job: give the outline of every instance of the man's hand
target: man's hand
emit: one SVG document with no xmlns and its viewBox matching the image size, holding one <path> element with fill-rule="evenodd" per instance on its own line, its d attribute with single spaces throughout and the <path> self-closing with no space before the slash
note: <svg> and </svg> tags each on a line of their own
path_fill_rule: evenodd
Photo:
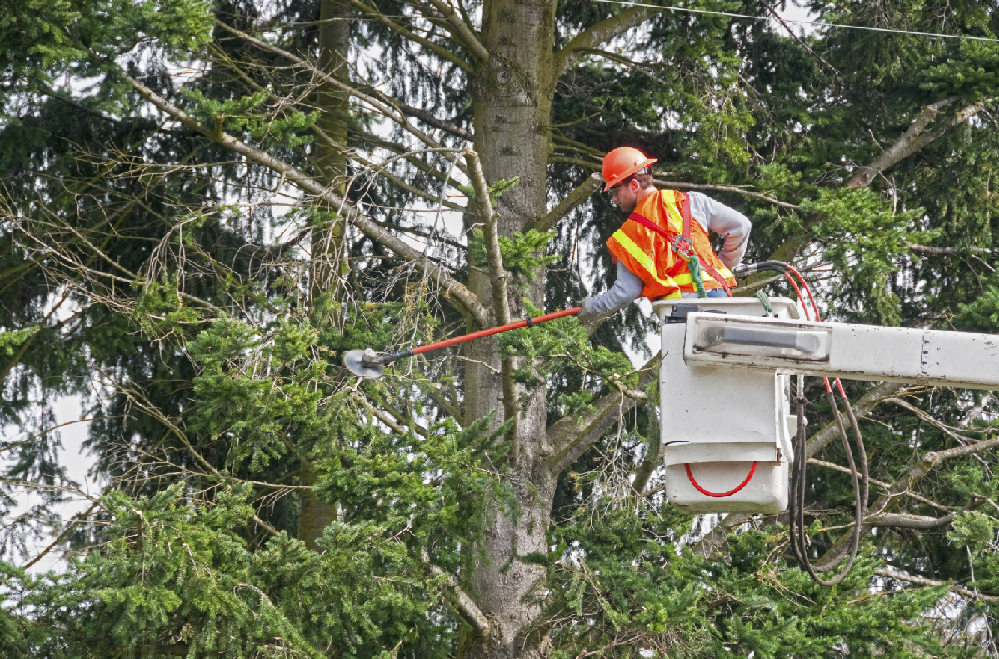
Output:
<svg viewBox="0 0 999 659">
<path fill-rule="evenodd" d="M 591 335 L 603 320 L 612 315 L 608 313 L 599 313 L 592 311 L 592 297 L 586 297 L 580 304 L 582 310 L 574 317 L 586 328 L 587 335 Z"/>
</svg>

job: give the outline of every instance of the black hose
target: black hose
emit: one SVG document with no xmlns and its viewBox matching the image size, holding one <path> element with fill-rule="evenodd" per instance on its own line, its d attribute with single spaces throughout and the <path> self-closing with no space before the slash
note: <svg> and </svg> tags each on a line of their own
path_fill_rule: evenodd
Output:
<svg viewBox="0 0 999 659">
<path fill-rule="evenodd" d="M 787 274 L 787 263 L 779 261 L 772 260 L 748 264 L 743 264 L 736 267 L 733 271 L 734 276 L 738 278 L 742 278 L 765 271 L 777 272 L 783 274 Z"/>
<path fill-rule="evenodd" d="M 849 463 L 855 499 L 854 524 L 849 542 L 841 547 L 820 566 L 813 566 L 808 557 L 809 542 L 806 536 L 804 521 L 805 481 L 807 459 L 805 441 L 804 410 L 805 406 L 803 376 L 798 376 L 798 391 L 795 400 L 797 407 L 797 430 L 794 449 L 795 459 L 793 463 L 789 496 L 790 534 L 792 549 L 798 561 L 818 583 L 829 586 L 841 583 L 852 567 L 858 553 L 864 520 L 867 514 L 867 503 L 869 492 L 869 478 L 866 451 L 855 415 L 848 400 L 843 398 L 857 449 L 856 461 L 832 391 L 828 387 L 826 393 Z M 847 564 L 830 580 L 822 579 L 819 574 L 832 571 L 848 554 Z"/>
</svg>

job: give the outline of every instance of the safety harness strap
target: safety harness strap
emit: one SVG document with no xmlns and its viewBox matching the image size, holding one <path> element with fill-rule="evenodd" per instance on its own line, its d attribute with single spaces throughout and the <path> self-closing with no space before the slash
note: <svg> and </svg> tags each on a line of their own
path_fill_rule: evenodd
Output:
<svg viewBox="0 0 999 659">
<path fill-rule="evenodd" d="M 683 219 L 684 241 L 688 249 L 684 251 L 677 245 L 677 253 L 688 262 L 688 268 L 691 272 L 696 285 L 698 278 L 698 266 L 705 271 L 718 283 L 723 287 L 729 297 L 732 296 L 731 288 L 723 277 L 693 249 L 689 234 L 691 218 L 688 199 L 684 196 L 681 201 L 680 206 Z M 633 220 L 653 231 L 662 235 L 672 244 L 676 243 L 678 234 L 668 231 L 640 214 L 633 212 L 628 219 Z M 702 294 L 703 284 L 701 281 L 701 286 L 697 287 L 700 297 L 706 296 L 706 292 Z"/>
</svg>

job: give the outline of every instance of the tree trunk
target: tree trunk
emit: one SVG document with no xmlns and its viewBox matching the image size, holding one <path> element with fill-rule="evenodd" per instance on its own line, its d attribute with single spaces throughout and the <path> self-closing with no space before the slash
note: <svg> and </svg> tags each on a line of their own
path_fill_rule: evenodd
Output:
<svg viewBox="0 0 999 659">
<path fill-rule="evenodd" d="M 337 195 L 344 195 L 347 175 L 346 143 L 349 96 L 329 84 L 322 84 L 318 93 L 318 106 L 321 112 L 317 125 L 321 133 L 316 142 L 314 165 L 323 184 L 336 188 Z M 327 219 L 312 230 L 311 239 L 312 258 L 311 295 L 313 299 L 329 291 L 339 300 L 347 266 L 345 258 L 345 222 L 336 215 L 337 208 L 324 207 L 318 209 L 327 213 Z M 348 3 L 343 0 L 321 0 L 319 30 L 320 68 L 337 78 L 347 80 L 350 31 Z M 310 489 L 300 495 L 297 535 L 309 548 L 314 548 L 316 541 L 328 525 L 336 519 L 335 506 L 317 498 Z M 308 460 L 302 459 L 302 484 L 313 485 L 316 481 L 316 476 Z"/>
<path fill-rule="evenodd" d="M 336 191 L 337 196 L 344 196 L 347 176 L 347 161 L 346 152 L 349 98 L 345 92 L 325 82 L 319 86 L 317 99 L 320 112 L 316 125 L 320 132 L 315 142 L 315 166 L 319 180 Z M 346 272 L 344 247 L 345 223 L 337 215 L 338 209 L 321 202 L 319 210 L 327 213 L 327 219 L 312 230 L 311 241 L 313 267 L 311 288 L 313 297 L 328 292 L 336 294 Z M 346 82 L 348 78 L 348 61 L 350 41 L 349 3 L 344 0 L 322 0 L 320 5 L 319 44 L 319 67 L 335 78 Z"/>
<path fill-rule="evenodd" d="M 503 194 L 497 203 L 499 235 L 506 236 L 525 231 L 546 212 L 546 179 L 553 86 L 553 41 L 556 1 L 492 0 L 484 3 L 482 40 L 491 57 L 475 84 L 474 109 L 475 145 L 488 183 L 517 177 L 520 183 Z M 513 409 L 520 410 L 511 442 L 509 482 L 520 506 L 516 513 L 495 508 L 482 547 L 487 560 L 477 565 L 472 581 L 480 609 L 491 620 L 489 638 L 463 636 L 460 655 L 466 657 L 548 657 L 551 645 L 546 631 L 532 629 L 542 611 L 540 600 L 544 591 L 545 570 L 539 566 L 522 562 L 517 558 L 535 552 L 547 553 L 547 533 L 555 481 L 547 465 L 550 450 L 545 441 L 546 419 L 544 387 L 528 392 L 517 389 L 518 398 L 527 396 L 526 408 L 515 400 Z M 502 364 L 494 340 L 472 342 L 466 374 L 466 420 L 477 419 L 495 409 L 503 416 Z M 538 307 L 544 304 L 544 275 L 541 271 L 526 291 L 511 290 L 512 317 L 524 316 L 519 300 L 526 294 Z M 491 299 L 487 273 L 472 273 L 469 278 L 470 287 L 484 301 Z"/>
</svg>

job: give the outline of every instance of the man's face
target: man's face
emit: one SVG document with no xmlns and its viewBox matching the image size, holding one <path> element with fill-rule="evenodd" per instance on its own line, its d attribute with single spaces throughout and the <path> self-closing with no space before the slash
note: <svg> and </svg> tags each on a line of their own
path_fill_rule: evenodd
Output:
<svg viewBox="0 0 999 659">
<path fill-rule="evenodd" d="M 631 179 L 626 182 L 615 187 L 610 190 L 611 198 L 612 202 L 618 205 L 622 211 L 628 214 L 632 213 L 635 209 L 639 200 L 638 195 L 641 187 L 637 180 Z"/>
</svg>

